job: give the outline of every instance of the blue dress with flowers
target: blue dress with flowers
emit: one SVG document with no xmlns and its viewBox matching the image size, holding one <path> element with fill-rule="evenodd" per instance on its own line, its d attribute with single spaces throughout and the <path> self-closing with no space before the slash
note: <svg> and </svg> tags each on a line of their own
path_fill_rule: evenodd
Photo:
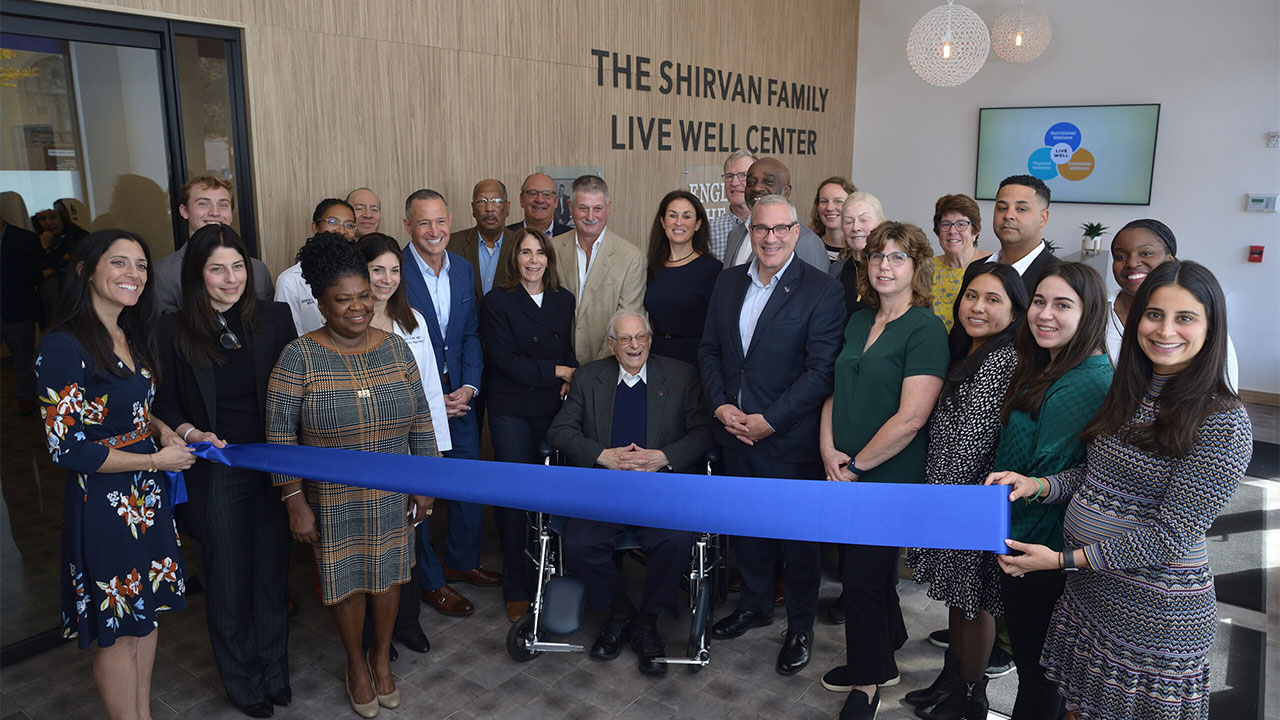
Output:
<svg viewBox="0 0 1280 720">
<path fill-rule="evenodd" d="M 163 472 L 98 473 L 111 448 L 125 452 L 148 454 L 157 450 L 148 415 L 155 391 L 151 371 L 143 366 L 126 378 L 104 372 L 94 373 L 91 358 L 77 339 L 63 331 L 45 336 L 36 363 L 41 409 L 49 450 L 55 464 L 68 469 L 62 532 L 62 614 L 64 638 L 78 638 L 80 648 L 88 648 L 96 638 L 100 646 L 111 646 L 118 636 L 144 637 L 157 627 L 157 613 L 185 607 L 185 570 Z"/>
</svg>

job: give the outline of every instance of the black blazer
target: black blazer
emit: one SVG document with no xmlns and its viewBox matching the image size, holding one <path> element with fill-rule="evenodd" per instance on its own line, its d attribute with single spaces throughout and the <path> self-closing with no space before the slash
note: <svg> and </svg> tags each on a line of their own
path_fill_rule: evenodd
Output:
<svg viewBox="0 0 1280 720">
<path fill-rule="evenodd" d="M 160 317 L 158 333 L 162 373 L 152 412 L 173 429 L 189 421 L 199 430 L 222 435 L 216 412 L 217 387 L 213 371 L 195 368 L 180 357 L 176 346 L 177 312 Z M 296 338 L 296 331 L 288 305 L 284 303 L 258 301 L 257 308 L 260 330 L 240 340 L 252 353 L 257 400 L 265 421 L 265 405 L 268 379 L 284 347 Z M 198 460 L 184 475 L 188 492 L 188 504 L 181 516 L 185 521 L 184 531 L 199 539 L 204 535 L 205 517 L 209 496 L 209 462 Z"/>
<path fill-rule="evenodd" d="M 1046 267 L 1052 264 L 1062 262 L 1046 247 L 1032 262 L 1021 276 L 1029 299 L 1034 296 L 1036 287 Z M 966 268 L 962 284 L 970 281 L 974 272 L 991 261 L 994 256 L 990 256 L 973 260 Z"/>
<path fill-rule="evenodd" d="M 841 345 L 846 318 L 842 287 L 835 279 L 797 258 L 792 259 L 761 313 L 748 352 L 743 354 L 739 319 L 750 280 L 747 263 L 723 271 L 715 282 L 698 356 L 699 370 L 710 413 L 723 404 L 733 404 L 747 414 L 762 413 L 776 433 L 749 447 L 716 424 L 716 438 L 727 452 L 750 451 L 767 460 L 800 464 L 820 463 L 818 452 L 819 417 L 823 402 L 833 391 L 835 361 Z"/>
<path fill-rule="evenodd" d="M 675 471 L 689 473 L 697 472 L 697 463 L 713 444 L 712 421 L 705 408 L 696 369 L 684 362 L 650 354 L 646 366 L 646 421 L 645 448 L 663 450 Z M 548 442 L 563 452 L 574 465 L 592 467 L 602 451 L 611 446 L 614 402 L 619 381 L 619 363 L 613 356 L 586 364 L 574 374 L 568 398 L 548 430 Z"/>
<path fill-rule="evenodd" d="M 555 376 L 555 365 L 577 367 L 572 342 L 575 298 L 567 289 L 544 293 L 542 307 L 538 306 L 522 285 L 509 290 L 496 286 L 481 300 L 480 332 L 484 342 L 486 393 L 485 408 L 494 413 L 522 417 L 549 417 L 555 415 L 561 406 L 560 391 L 563 382 Z"/>
</svg>

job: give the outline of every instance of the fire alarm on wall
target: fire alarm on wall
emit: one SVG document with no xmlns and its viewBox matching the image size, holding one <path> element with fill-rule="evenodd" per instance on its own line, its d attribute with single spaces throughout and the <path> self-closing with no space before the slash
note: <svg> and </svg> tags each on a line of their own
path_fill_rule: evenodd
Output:
<svg viewBox="0 0 1280 720">
<path fill-rule="evenodd" d="M 1248 262 L 1253 263 L 1261 263 L 1263 259 L 1264 246 L 1258 245 L 1251 245 L 1249 251 L 1248 258 Z"/>
</svg>

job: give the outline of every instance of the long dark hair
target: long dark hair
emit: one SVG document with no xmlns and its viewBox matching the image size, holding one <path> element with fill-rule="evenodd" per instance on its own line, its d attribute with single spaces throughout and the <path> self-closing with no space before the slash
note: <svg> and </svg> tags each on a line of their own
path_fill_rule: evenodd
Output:
<svg viewBox="0 0 1280 720">
<path fill-rule="evenodd" d="M 546 268 L 543 275 L 543 293 L 557 293 L 561 288 L 558 278 L 556 255 L 553 245 L 544 233 L 538 230 L 530 228 L 520 228 L 512 239 L 512 251 L 507 255 L 506 266 L 506 276 L 499 286 L 505 290 L 512 290 L 522 283 L 519 267 L 519 255 L 522 244 L 526 238 L 532 237 L 540 244 L 546 259 Z"/>
<path fill-rule="evenodd" d="M 1013 343 L 1023 325 L 1029 301 L 1022 279 L 1010 265 L 999 263 L 987 263 L 965 277 L 959 289 L 953 308 L 953 325 L 948 338 L 951 361 L 939 402 L 951 395 L 957 387 L 974 376 L 991 353 Z M 978 277 L 989 273 L 999 280 L 1010 303 L 1011 315 L 1010 324 L 1004 330 L 989 338 L 970 354 L 973 340 L 959 322 L 959 308 L 960 302 L 972 281 Z"/>
<path fill-rule="evenodd" d="M 658 273 L 665 269 L 665 262 L 671 259 L 670 248 L 662 223 L 663 218 L 672 202 L 678 199 L 686 200 L 693 206 L 699 227 L 693 233 L 691 241 L 692 250 L 703 255 L 710 254 L 710 233 L 708 216 L 700 200 L 690 192 L 683 190 L 675 190 L 666 194 L 660 202 L 658 210 L 652 223 L 647 252 L 647 282 L 652 282 Z"/>
<path fill-rule="evenodd" d="M 1171 260 L 1154 269 L 1140 286 L 1128 314 L 1114 379 L 1100 410 L 1080 436 L 1086 442 L 1103 435 L 1117 433 L 1142 449 L 1173 457 L 1183 457 L 1193 448 L 1200 425 L 1209 415 L 1240 404 L 1239 398 L 1226 382 L 1227 346 L 1227 320 L 1224 295 L 1216 278 L 1207 268 L 1195 262 Z M 1205 307 L 1208 326 L 1204 344 L 1187 368 L 1167 380 L 1159 394 L 1160 410 L 1152 424 L 1129 425 L 1150 385 L 1154 365 L 1137 343 L 1138 327 L 1156 289 L 1171 285 L 1186 289 Z"/>
<path fill-rule="evenodd" d="M 394 239 L 384 233 L 374 232 L 366 235 L 357 242 L 356 247 L 365 258 L 366 263 L 370 263 L 385 254 L 390 253 L 403 265 L 403 252 Z M 413 332 L 419 325 L 407 298 L 407 292 L 402 281 L 387 301 L 386 310 L 389 317 L 407 332 Z"/>
<path fill-rule="evenodd" d="M 89 374 L 100 378 L 104 372 L 120 377 L 131 377 L 130 370 L 120 367 L 114 358 L 113 342 L 107 329 L 100 320 L 93 307 L 90 280 L 100 260 L 114 242 L 121 239 L 133 241 L 141 247 L 147 263 L 148 275 L 138 300 L 134 305 L 122 308 L 117 321 L 134 355 L 137 368 L 144 366 L 150 369 L 155 383 L 160 382 L 160 369 L 156 361 L 156 342 L 151 326 L 155 315 L 155 293 L 151 279 L 151 253 L 145 240 L 135 233 L 118 229 L 105 229 L 90 234 L 77 244 L 68 263 L 70 269 L 62 293 L 60 313 L 51 330 L 62 330 L 74 336 L 86 350 L 93 364 Z"/>
<path fill-rule="evenodd" d="M 1082 301 L 1082 314 L 1074 336 L 1058 353 L 1057 358 L 1051 360 L 1049 351 L 1036 343 L 1029 321 L 1024 323 L 1016 341 L 1019 363 L 1010 383 L 1002 409 L 1001 422 L 1007 424 L 1011 413 L 1015 411 L 1028 412 L 1033 419 L 1037 418 L 1045 395 L 1056 381 L 1104 346 L 1105 338 L 1107 304 L 1103 282 L 1098 273 L 1083 262 L 1053 263 L 1046 267 L 1037 285 L 1049 277 L 1058 277 L 1065 281 Z"/>
<path fill-rule="evenodd" d="M 251 334 L 259 329 L 257 313 L 253 266 L 246 248 L 237 233 L 228 225 L 218 223 L 203 226 L 196 231 L 188 241 L 181 269 L 182 292 L 176 336 L 176 345 L 180 356 L 190 364 L 202 370 L 208 370 L 215 364 L 221 365 L 225 362 L 216 351 L 214 343 L 219 333 L 214 310 L 204 282 L 203 269 L 209 258 L 216 249 L 225 247 L 236 251 L 244 262 L 246 278 L 241 297 L 237 304 L 244 329 Z"/>
</svg>

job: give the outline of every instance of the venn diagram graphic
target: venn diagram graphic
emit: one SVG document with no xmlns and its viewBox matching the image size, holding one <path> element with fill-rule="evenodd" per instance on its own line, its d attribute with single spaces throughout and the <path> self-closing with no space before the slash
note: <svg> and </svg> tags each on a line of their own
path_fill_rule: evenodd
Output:
<svg viewBox="0 0 1280 720">
<path fill-rule="evenodd" d="M 1044 140 L 1045 146 L 1033 151 L 1028 160 L 1028 171 L 1032 175 L 1046 181 L 1059 176 L 1070 181 L 1080 181 L 1089 176 L 1094 170 L 1095 160 L 1091 152 L 1081 146 L 1081 132 L 1077 126 L 1069 122 L 1060 122 L 1047 129 Z"/>
</svg>

